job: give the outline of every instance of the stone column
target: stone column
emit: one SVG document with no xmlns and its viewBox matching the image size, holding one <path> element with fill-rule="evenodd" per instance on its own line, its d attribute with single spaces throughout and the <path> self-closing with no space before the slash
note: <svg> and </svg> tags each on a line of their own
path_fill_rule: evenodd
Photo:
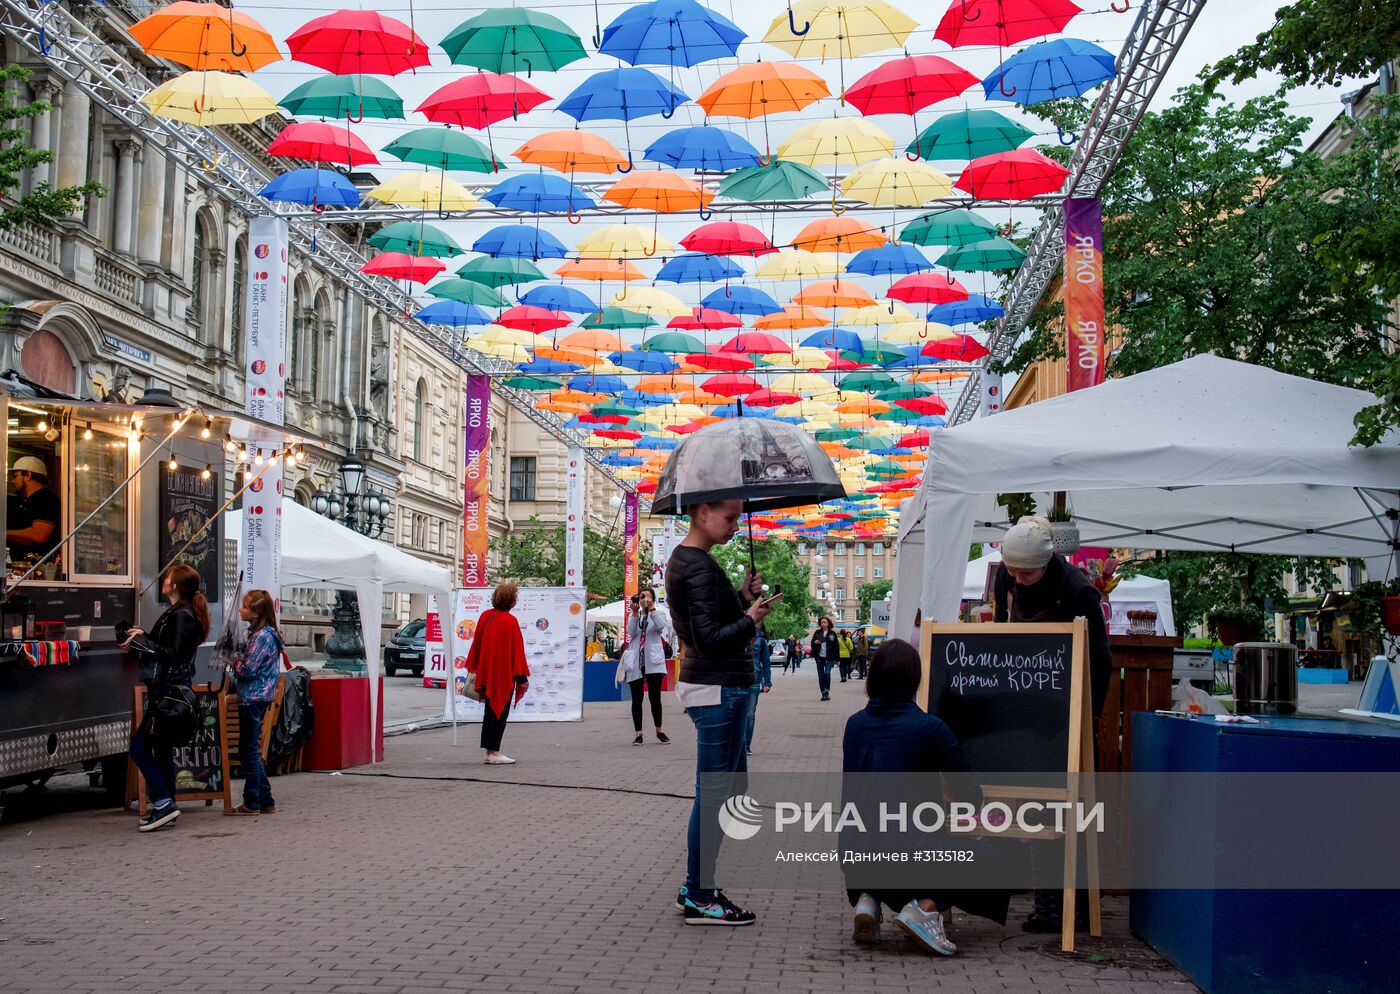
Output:
<svg viewBox="0 0 1400 994">
<path fill-rule="evenodd" d="M 164 236 L 166 177 L 166 161 L 162 144 L 149 144 L 143 152 L 139 203 L 137 210 L 138 222 L 136 254 L 141 263 L 153 269 L 160 268 L 163 250 Z"/>
<path fill-rule="evenodd" d="M 114 235 L 112 249 L 118 253 L 131 254 L 133 250 L 133 218 L 136 187 L 135 165 L 139 144 L 133 140 L 123 139 L 115 143 L 118 156 L 116 174 L 116 185 L 114 205 L 115 217 Z"/>
<path fill-rule="evenodd" d="M 91 109 L 90 97 L 75 84 L 70 82 L 64 87 L 56 168 L 57 186 L 63 188 L 82 185 L 88 181 L 89 129 Z"/>
<path fill-rule="evenodd" d="M 56 154 L 53 132 L 53 122 L 56 108 L 52 106 L 49 110 L 36 114 L 32 121 L 32 145 L 35 150 L 42 151 L 46 150 Z M 61 87 L 58 81 L 45 77 L 33 77 L 28 85 L 35 101 L 46 101 L 52 104 L 59 98 Z M 38 164 L 32 169 L 31 190 L 44 183 L 52 185 L 54 174 L 54 162 Z"/>
</svg>

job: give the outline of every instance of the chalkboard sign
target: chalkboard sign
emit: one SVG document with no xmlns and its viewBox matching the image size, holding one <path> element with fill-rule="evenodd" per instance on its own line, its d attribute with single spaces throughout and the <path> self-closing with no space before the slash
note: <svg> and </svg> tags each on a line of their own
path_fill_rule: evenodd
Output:
<svg viewBox="0 0 1400 994">
<path fill-rule="evenodd" d="M 1082 621 L 1063 624 L 997 624 L 925 625 L 923 635 L 924 684 L 921 690 L 921 705 L 947 722 L 965 749 L 974 770 L 999 773 L 1080 771 L 1084 680 L 1084 629 Z"/>
<path fill-rule="evenodd" d="M 218 474 L 211 472 L 209 479 L 204 479 L 202 470 L 183 467 L 173 469 L 162 467 L 160 485 L 159 559 L 163 568 L 177 562 L 191 565 L 200 573 L 203 593 L 212 601 L 219 601 L 222 581 L 219 523 L 215 518 L 222 502 Z"/>
<path fill-rule="evenodd" d="M 195 694 L 197 718 L 195 732 L 190 742 L 174 750 L 177 803 L 191 800 L 222 801 L 226 813 L 231 812 L 231 796 L 228 709 L 228 694 L 221 685 L 195 684 L 192 688 Z M 144 687 L 138 687 L 135 722 L 140 723 L 146 702 Z M 147 798 L 143 781 L 140 790 L 140 808 L 145 810 Z"/>
</svg>

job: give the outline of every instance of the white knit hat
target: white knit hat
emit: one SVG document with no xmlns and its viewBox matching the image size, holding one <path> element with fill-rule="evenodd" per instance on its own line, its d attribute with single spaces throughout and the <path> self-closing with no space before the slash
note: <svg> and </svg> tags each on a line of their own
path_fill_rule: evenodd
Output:
<svg viewBox="0 0 1400 994">
<path fill-rule="evenodd" d="M 1053 556 L 1053 540 L 1048 520 L 1040 516 L 1025 516 L 1007 531 L 1002 541 L 1001 550 L 1003 563 L 1009 567 L 1024 569 L 1037 569 L 1045 566 Z"/>
</svg>

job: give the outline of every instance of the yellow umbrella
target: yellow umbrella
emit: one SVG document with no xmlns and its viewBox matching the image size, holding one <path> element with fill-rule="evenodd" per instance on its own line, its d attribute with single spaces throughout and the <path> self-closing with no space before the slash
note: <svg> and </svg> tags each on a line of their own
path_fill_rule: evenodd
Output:
<svg viewBox="0 0 1400 994">
<path fill-rule="evenodd" d="M 812 347 L 796 347 L 790 357 L 791 365 L 799 369 L 818 371 L 828 369 L 833 361 L 832 357 L 820 348 Z"/>
<path fill-rule="evenodd" d="M 420 210 L 457 211 L 467 211 L 481 204 L 463 185 L 439 172 L 414 172 L 401 174 L 373 188 L 368 195 L 382 203 L 410 207 Z"/>
<path fill-rule="evenodd" d="M 576 245 L 579 259 L 621 260 L 655 256 L 659 252 L 673 252 L 677 249 L 670 241 L 654 232 L 635 225 L 620 224 L 608 226 L 586 236 Z"/>
<path fill-rule="evenodd" d="M 855 165 L 893 155 L 893 139 L 879 127 L 862 118 L 835 118 L 816 122 L 794 130 L 776 152 L 779 158 L 814 167 L 822 165 Z"/>
<path fill-rule="evenodd" d="M 948 176 L 922 160 L 912 161 L 902 158 L 890 158 L 868 162 L 852 171 L 840 184 L 842 192 L 849 197 L 874 206 L 917 207 L 951 194 L 952 182 Z"/>
<path fill-rule="evenodd" d="M 891 313 L 890 305 L 877 304 L 872 306 L 852 308 L 839 313 L 837 323 L 844 327 L 889 327 L 905 323 L 918 321 L 919 319 L 900 304 L 892 304 L 895 313 Z"/>
<path fill-rule="evenodd" d="M 881 0 L 798 0 L 785 15 L 775 18 L 763 40 L 796 57 L 827 57 L 852 58 L 886 49 L 902 47 L 917 25 L 916 21 Z"/>
<path fill-rule="evenodd" d="M 158 85 L 139 99 L 158 116 L 200 126 L 231 124 L 248 124 L 279 110 L 277 102 L 257 84 L 244 76 L 221 72 L 192 70 Z"/>
<path fill-rule="evenodd" d="M 470 348 L 486 355 L 513 363 L 530 362 L 533 358 L 530 350 L 522 346 L 503 342 L 494 341 L 484 334 L 467 339 L 465 344 Z"/>
<path fill-rule="evenodd" d="M 955 334 L 949 326 L 940 323 L 920 321 L 918 319 L 897 324 L 884 333 L 883 339 L 888 342 L 900 344 L 913 344 L 950 337 Z"/>
<path fill-rule="evenodd" d="M 802 249 L 788 249 L 765 257 L 754 273 L 755 278 L 777 281 L 799 281 L 832 277 L 844 272 L 845 266 L 835 253 L 817 253 Z"/>
<path fill-rule="evenodd" d="M 641 414 L 635 420 L 648 424 L 660 426 L 687 424 L 697 418 L 704 417 L 706 412 L 703 408 L 697 405 L 673 403 L 661 405 L 649 408 Z"/>
<path fill-rule="evenodd" d="M 776 375 L 768 385 L 771 392 L 778 393 L 792 393 L 811 398 L 839 398 L 840 394 L 833 383 L 815 372 L 797 372 Z"/>
<path fill-rule="evenodd" d="M 526 348 L 532 348 L 540 342 L 539 338 L 536 334 L 526 330 L 517 328 L 511 328 L 499 325 L 491 325 L 485 331 L 474 337 L 479 341 L 488 341 L 503 344 L 520 346 Z"/>
<path fill-rule="evenodd" d="M 610 302 L 614 305 L 629 310 L 645 313 L 655 318 L 660 317 L 667 319 L 691 314 L 694 308 L 667 291 L 656 287 L 633 287 L 615 295 Z"/>
<path fill-rule="evenodd" d="M 808 399 L 795 403 L 782 405 L 774 409 L 774 414 L 779 417 L 799 417 L 815 423 L 830 423 L 835 421 L 837 416 L 832 405 L 821 400 Z"/>
</svg>

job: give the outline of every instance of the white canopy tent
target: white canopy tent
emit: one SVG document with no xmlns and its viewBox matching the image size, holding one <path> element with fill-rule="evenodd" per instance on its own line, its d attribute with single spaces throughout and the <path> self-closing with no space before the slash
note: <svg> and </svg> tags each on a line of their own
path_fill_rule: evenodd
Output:
<svg viewBox="0 0 1400 994">
<path fill-rule="evenodd" d="M 585 626 L 590 627 L 599 623 L 604 623 L 620 627 L 624 620 L 624 601 L 621 600 L 586 610 Z"/>
<path fill-rule="evenodd" d="M 933 431 L 923 485 L 902 511 L 895 590 L 895 632 L 912 632 L 917 609 L 925 620 L 956 620 L 970 542 L 997 541 L 1008 525 L 1004 511 L 994 503 L 998 492 L 1033 492 L 1045 508 L 1053 491 L 1065 491 L 1085 545 L 1366 558 L 1374 575 L 1395 575 L 1396 542 L 1400 527 L 1400 439 L 1394 431 L 1374 448 L 1351 447 L 1356 412 L 1375 401 L 1372 395 L 1226 359 L 1205 355 L 962 425 Z"/>
<path fill-rule="evenodd" d="M 361 626 L 370 680 L 370 736 L 372 760 L 380 758 L 374 754 L 374 718 L 378 709 L 378 678 L 381 667 L 381 643 L 380 609 L 384 592 L 431 593 L 449 597 L 453 586 L 450 570 L 428 563 L 376 539 L 369 538 L 316 513 L 285 497 L 282 503 L 283 516 L 281 574 L 283 586 L 354 590 L 361 607 Z M 225 514 L 225 535 L 237 536 L 242 557 L 242 511 L 234 510 Z"/>
</svg>

